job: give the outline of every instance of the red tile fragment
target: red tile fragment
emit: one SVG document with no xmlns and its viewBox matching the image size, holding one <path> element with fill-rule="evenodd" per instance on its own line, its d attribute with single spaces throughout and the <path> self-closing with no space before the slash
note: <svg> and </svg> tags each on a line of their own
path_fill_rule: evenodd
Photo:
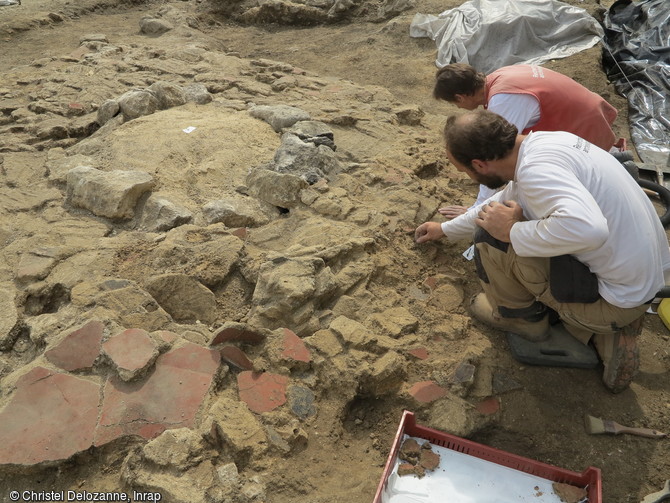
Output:
<svg viewBox="0 0 670 503">
<path fill-rule="evenodd" d="M 242 227 L 237 229 L 235 229 L 231 234 L 243 240 L 247 237 L 248 231 L 246 227 Z"/>
<path fill-rule="evenodd" d="M 139 435 L 148 439 L 153 438 L 166 429 L 194 426 L 197 414 L 210 389 L 214 376 L 220 365 L 219 352 L 189 342 L 158 357 L 155 363 L 154 371 L 146 378 L 140 381 L 126 382 L 115 376 L 109 379 L 104 386 L 104 397 L 98 426 L 95 433 L 94 445 L 99 446 L 125 435 Z"/>
<path fill-rule="evenodd" d="M 252 411 L 257 413 L 268 412 L 282 405 L 286 402 L 286 390 L 288 382 L 288 378 L 280 375 L 268 373 L 256 373 L 249 371 L 242 371 L 237 377 L 240 399 L 245 402 Z"/>
<path fill-rule="evenodd" d="M 432 277 L 428 277 L 424 280 L 423 284 L 431 290 L 434 290 L 437 286 L 437 280 L 435 277 L 431 276 Z"/>
<path fill-rule="evenodd" d="M 422 403 L 429 403 L 447 395 L 447 390 L 441 387 L 433 381 L 424 381 L 416 383 L 410 388 L 409 393 L 418 401 Z"/>
<path fill-rule="evenodd" d="M 30 465 L 47 461 L 64 460 L 79 452 L 88 449 L 92 444 L 98 413 L 100 386 L 92 381 L 67 374 L 54 372 L 42 367 L 36 367 L 20 378 L 17 382 L 15 393 L 0 413 L 0 465 Z"/>
<path fill-rule="evenodd" d="M 491 397 L 480 402 L 476 405 L 476 409 L 482 414 L 486 415 L 490 415 L 494 414 L 500 410 L 500 403 L 499 399 L 495 397 Z"/>
<path fill-rule="evenodd" d="M 408 350 L 408 353 L 413 356 L 419 359 L 424 360 L 428 358 L 429 354 L 426 348 L 420 347 Z"/>
<path fill-rule="evenodd" d="M 99 355 L 103 336 L 104 326 L 102 322 L 98 321 L 90 321 L 80 328 L 67 335 L 57 346 L 45 352 L 45 357 L 52 363 L 62 369 L 69 371 L 88 369 L 92 367 L 94 362 Z"/>
<path fill-rule="evenodd" d="M 311 362 L 311 354 L 301 338 L 297 336 L 294 332 L 284 327 L 284 330 L 283 350 L 281 356 L 288 359 L 292 359 L 298 361 L 307 362 Z"/>
<path fill-rule="evenodd" d="M 253 364 L 244 352 L 238 348 L 234 346 L 224 346 L 220 351 L 221 356 L 224 361 L 234 366 L 239 369 L 246 370 L 253 370 L 254 368 Z"/>
</svg>

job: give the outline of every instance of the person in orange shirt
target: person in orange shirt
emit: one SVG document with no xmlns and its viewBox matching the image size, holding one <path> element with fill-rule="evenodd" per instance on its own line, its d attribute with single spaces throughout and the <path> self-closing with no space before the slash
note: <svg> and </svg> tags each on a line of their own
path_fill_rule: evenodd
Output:
<svg viewBox="0 0 670 503">
<path fill-rule="evenodd" d="M 462 109 L 473 110 L 481 106 L 501 116 L 514 125 L 522 135 L 532 131 L 564 131 L 572 133 L 607 151 L 611 149 L 617 138 L 611 127 L 617 115 L 617 110 L 604 99 L 563 74 L 535 65 L 516 65 L 503 67 L 486 76 L 468 64 L 456 63 L 445 66 L 437 71 L 433 94 L 435 98 L 447 101 Z M 453 218 L 467 211 L 465 206 L 452 205 L 437 210 L 446 217 Z M 474 206 L 479 205 L 496 192 L 481 184 L 479 194 Z"/>
</svg>

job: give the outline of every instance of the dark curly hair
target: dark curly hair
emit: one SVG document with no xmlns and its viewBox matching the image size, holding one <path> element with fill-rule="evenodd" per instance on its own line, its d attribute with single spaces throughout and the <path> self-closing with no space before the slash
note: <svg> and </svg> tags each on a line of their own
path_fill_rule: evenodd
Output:
<svg viewBox="0 0 670 503">
<path fill-rule="evenodd" d="M 470 65 L 462 63 L 455 63 L 444 66 L 436 72 L 436 79 L 433 91 L 433 97 L 451 102 L 456 100 L 455 94 L 471 96 L 486 83 L 486 75 L 478 71 Z"/>
<path fill-rule="evenodd" d="M 486 110 L 477 110 L 458 116 L 450 116 L 447 120 L 444 130 L 444 135 L 447 149 L 458 162 L 470 168 L 473 160 L 477 159 L 485 161 L 501 159 L 508 155 L 514 146 L 518 131 L 516 127 L 499 115 Z"/>
</svg>

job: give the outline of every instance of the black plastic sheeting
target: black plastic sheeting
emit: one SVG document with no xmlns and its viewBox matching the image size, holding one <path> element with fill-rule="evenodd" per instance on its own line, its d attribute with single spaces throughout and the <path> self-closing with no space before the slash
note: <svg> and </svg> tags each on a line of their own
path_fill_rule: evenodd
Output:
<svg viewBox="0 0 670 503">
<path fill-rule="evenodd" d="M 631 137 L 638 153 L 643 162 L 670 168 L 670 0 L 643 0 L 636 2 L 629 0 L 618 0 L 607 11 L 604 18 L 605 33 L 603 63 L 609 79 L 615 86 L 618 92 L 628 99 Z"/>
</svg>

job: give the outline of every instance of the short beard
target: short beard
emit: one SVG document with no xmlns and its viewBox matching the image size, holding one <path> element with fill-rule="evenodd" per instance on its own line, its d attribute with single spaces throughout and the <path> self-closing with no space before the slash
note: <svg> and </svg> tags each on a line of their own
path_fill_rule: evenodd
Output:
<svg viewBox="0 0 670 503">
<path fill-rule="evenodd" d="M 504 186 L 507 182 L 498 176 L 494 175 L 486 175 L 476 174 L 476 181 L 481 184 L 493 190 L 499 189 Z"/>
</svg>

